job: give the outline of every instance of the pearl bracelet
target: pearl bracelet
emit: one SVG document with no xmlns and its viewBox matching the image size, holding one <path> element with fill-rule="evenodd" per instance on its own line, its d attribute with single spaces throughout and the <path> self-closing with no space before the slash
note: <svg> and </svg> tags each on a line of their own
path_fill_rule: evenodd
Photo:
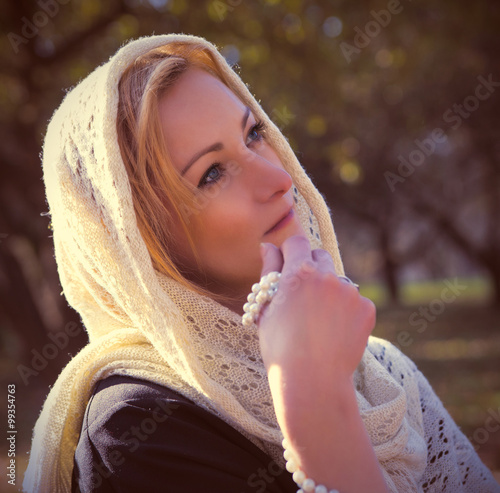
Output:
<svg viewBox="0 0 500 493">
<path fill-rule="evenodd" d="M 300 488 L 296 493 L 339 493 L 337 489 L 329 490 L 325 485 L 317 485 L 313 479 L 306 477 L 305 473 L 299 469 L 291 451 L 289 449 L 288 441 L 284 438 L 282 442 L 282 445 L 284 449 L 284 457 L 286 461 L 286 468 L 288 472 L 292 473 L 293 480 L 295 481 Z"/>
<path fill-rule="evenodd" d="M 281 273 L 274 271 L 262 277 L 260 281 L 252 286 L 252 291 L 247 298 L 247 303 L 243 306 L 244 314 L 242 317 L 242 324 L 247 327 L 257 322 L 261 311 L 263 307 L 266 303 L 270 302 L 278 289 Z M 345 276 L 338 276 L 340 280 L 352 285 L 359 290 L 359 286 L 347 277 Z"/>
<path fill-rule="evenodd" d="M 278 288 L 281 273 L 274 271 L 262 277 L 259 283 L 255 283 L 252 287 L 252 291 L 247 298 L 247 303 L 242 307 L 245 313 L 242 318 L 243 325 L 247 327 L 257 322 L 262 308 L 265 304 L 271 301 Z"/>
</svg>

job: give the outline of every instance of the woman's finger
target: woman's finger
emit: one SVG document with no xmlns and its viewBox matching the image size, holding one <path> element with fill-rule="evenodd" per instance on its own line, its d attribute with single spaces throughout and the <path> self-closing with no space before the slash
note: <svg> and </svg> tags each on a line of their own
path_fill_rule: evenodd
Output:
<svg viewBox="0 0 500 493">
<path fill-rule="evenodd" d="M 281 272 L 283 265 L 283 257 L 280 249 L 271 243 L 262 243 L 260 249 L 261 256 L 263 263 L 263 265 L 261 273 L 261 277 L 273 271 Z"/>
<path fill-rule="evenodd" d="M 306 265 L 313 263 L 311 253 L 311 249 L 309 241 L 305 236 L 296 235 L 288 238 L 284 241 L 281 247 L 284 262 L 283 269 L 283 274 L 291 272 L 295 273 L 297 269 Z"/>
<path fill-rule="evenodd" d="M 313 261 L 315 261 L 318 268 L 321 272 L 328 272 L 332 273 L 336 275 L 336 272 L 333 260 L 330 254 L 326 250 L 320 249 L 316 249 L 311 252 Z"/>
</svg>

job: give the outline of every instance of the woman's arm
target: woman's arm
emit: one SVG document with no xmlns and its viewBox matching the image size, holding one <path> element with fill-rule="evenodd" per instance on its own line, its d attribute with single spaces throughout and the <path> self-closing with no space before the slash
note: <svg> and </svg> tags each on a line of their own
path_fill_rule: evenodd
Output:
<svg viewBox="0 0 500 493">
<path fill-rule="evenodd" d="M 373 303 L 360 295 L 354 287 L 336 277 L 331 256 L 323 250 L 312 251 L 306 238 L 295 236 L 286 240 L 280 250 L 270 244 L 263 247 L 263 275 L 274 270 L 282 271 L 279 290 L 273 301 L 264 311 L 259 324 L 262 355 L 266 366 L 278 422 L 296 457 L 300 469 L 317 483 L 344 493 L 356 493 L 368 491 L 375 493 L 389 491 L 358 410 L 352 376 L 363 354 L 369 336 L 375 324 L 375 311 Z"/>
</svg>

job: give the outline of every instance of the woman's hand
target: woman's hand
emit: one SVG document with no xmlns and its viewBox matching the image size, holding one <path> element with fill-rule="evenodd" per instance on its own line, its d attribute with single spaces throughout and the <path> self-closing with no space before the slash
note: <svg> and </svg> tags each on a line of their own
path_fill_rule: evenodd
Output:
<svg viewBox="0 0 500 493">
<path fill-rule="evenodd" d="M 271 304 L 265 307 L 259 321 L 261 350 L 264 362 L 268 371 L 274 366 L 279 367 L 284 375 L 293 378 L 294 384 L 307 393 L 331 384 L 332 380 L 346 382 L 351 379 L 365 349 L 368 338 L 375 324 L 375 306 L 370 300 L 361 296 L 356 288 L 337 277 L 331 256 L 324 250 L 311 250 L 308 240 L 300 235 L 286 239 L 280 250 L 272 244 L 265 244 L 262 249 L 263 263 L 262 276 L 273 271 L 282 271 L 279 289 Z"/>
<path fill-rule="evenodd" d="M 299 467 L 319 484 L 338 489 L 344 493 L 367 491 L 375 493 L 388 491 L 378 462 L 360 416 L 352 379 L 353 374 L 360 361 L 375 323 L 375 308 L 371 301 L 361 296 L 356 288 L 336 276 L 331 256 L 324 250 L 311 250 L 308 240 L 300 235 L 286 239 L 280 250 L 272 244 L 264 244 L 262 250 L 263 264 L 262 275 L 275 271 L 282 271 L 279 288 L 271 303 L 263 309 L 259 322 L 261 352 L 267 371 L 277 420 L 297 459 Z"/>
</svg>

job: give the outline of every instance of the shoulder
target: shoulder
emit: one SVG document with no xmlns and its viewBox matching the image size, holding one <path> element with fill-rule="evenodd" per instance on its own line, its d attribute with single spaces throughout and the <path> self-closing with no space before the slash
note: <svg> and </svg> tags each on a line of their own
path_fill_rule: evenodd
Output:
<svg viewBox="0 0 500 493">
<path fill-rule="evenodd" d="M 129 448 L 132 453 L 142 445 L 153 443 L 168 434 L 168 440 L 162 444 L 165 449 L 182 447 L 187 448 L 204 446 L 198 441 L 201 436 L 210 436 L 213 446 L 222 440 L 251 446 L 260 451 L 257 447 L 224 421 L 177 392 L 161 385 L 131 377 L 116 375 L 99 382 L 88 405 L 83 427 L 94 442 L 104 445 L 103 440 L 108 439 L 115 445 L 120 444 Z"/>
<path fill-rule="evenodd" d="M 147 381 L 125 376 L 114 375 L 98 382 L 88 404 L 83 428 L 95 429 L 105 425 L 111 421 L 115 424 L 119 424 L 122 417 L 127 417 L 135 410 L 140 413 L 144 412 L 159 420 L 165 419 L 172 414 L 174 410 L 187 411 L 191 408 L 196 412 L 196 405 L 180 394 L 166 387 Z"/>
<path fill-rule="evenodd" d="M 258 474 L 259 469 L 267 468 L 272 460 L 255 445 L 229 425 L 180 394 L 163 386 L 129 377 L 113 376 L 100 382 L 96 387 L 85 414 L 81 435 L 75 455 L 74 483 L 79 485 L 82 492 L 127 491 L 136 491 L 142 488 L 152 492 L 171 490 L 164 487 L 167 481 L 172 490 L 205 491 L 270 491 L 280 492 L 293 491 L 293 482 L 286 471 L 272 478 L 272 482 L 263 481 Z M 263 487 L 255 489 L 256 484 Z"/>
<path fill-rule="evenodd" d="M 204 443 L 199 441 L 201 437 L 210 437 L 214 446 L 221 440 L 247 445 L 248 440 L 225 422 L 174 390 L 151 382 L 123 376 L 113 376 L 99 382 L 88 405 L 82 431 L 86 431 L 92 442 L 103 447 L 114 446 L 126 447 L 131 452 L 164 439 L 167 434 L 169 439 L 161 443 L 164 450 L 188 449 L 192 447 L 203 447 Z M 248 442 L 254 447 L 258 449 L 253 443 Z"/>
</svg>

